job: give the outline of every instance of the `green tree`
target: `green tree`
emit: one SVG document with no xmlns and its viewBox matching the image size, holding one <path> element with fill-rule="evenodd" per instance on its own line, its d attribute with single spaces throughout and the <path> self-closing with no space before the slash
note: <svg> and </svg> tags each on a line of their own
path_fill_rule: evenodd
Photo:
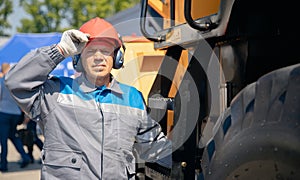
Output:
<svg viewBox="0 0 300 180">
<path fill-rule="evenodd" d="M 8 15 L 10 15 L 13 11 L 13 5 L 11 0 L 0 0 L 0 35 L 3 36 L 7 36 L 7 34 L 5 34 L 5 30 L 11 27 L 10 22 L 9 24 L 7 17 L 8 19 Z"/>
<path fill-rule="evenodd" d="M 77 28 L 85 22 L 90 19 L 97 16 L 103 18 L 108 17 L 118 12 L 133 6 L 139 2 L 139 0 L 20 0 L 20 4 L 29 15 L 32 18 L 25 18 L 21 19 L 22 26 L 16 29 L 19 32 L 43 33 L 48 32 L 60 32 L 66 29 L 73 28 Z"/>
<path fill-rule="evenodd" d="M 37 0 L 20 0 L 20 4 L 31 18 L 25 18 L 21 19 L 22 28 L 17 28 L 18 33 L 19 32 L 23 32 L 40 33 L 56 31 L 60 31 L 62 27 L 61 26 L 61 22 L 65 17 L 67 13 L 68 2 L 67 1 L 57 0 L 43 0 L 45 1 Z"/>
</svg>

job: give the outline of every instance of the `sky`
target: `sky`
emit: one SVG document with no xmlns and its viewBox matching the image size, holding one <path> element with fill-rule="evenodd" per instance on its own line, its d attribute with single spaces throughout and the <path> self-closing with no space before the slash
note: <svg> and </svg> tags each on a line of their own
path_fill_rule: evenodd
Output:
<svg viewBox="0 0 300 180">
<path fill-rule="evenodd" d="M 138 25 L 140 20 L 136 19 L 139 17 L 140 13 L 140 8 L 138 7 L 134 7 L 133 6 L 132 11 L 127 12 L 121 12 L 108 19 L 108 21 L 115 25 L 115 24 L 119 24 L 121 26 L 122 23 L 126 22 L 131 28 L 116 27 L 121 35 L 130 35 L 133 33 L 130 31 L 134 31 L 134 34 L 139 35 L 141 35 L 140 29 Z M 19 21 L 23 18 L 31 18 L 24 10 L 23 8 L 19 6 L 19 0 L 13 0 L 13 13 L 8 16 L 8 20 L 12 27 L 12 28 L 6 31 L 8 35 L 12 36 L 17 33 L 17 27 L 21 27 L 21 22 Z"/>
<path fill-rule="evenodd" d="M 120 27 L 116 27 L 120 34 L 123 35 L 130 35 L 132 34 L 131 30 L 132 31 L 137 35 L 141 35 L 140 29 L 138 25 L 140 20 L 136 19 L 139 17 L 140 13 L 140 7 L 133 7 L 131 11 L 128 11 L 120 12 L 113 17 L 106 19 L 110 22 L 115 25 L 119 23 Z M 8 35 L 12 36 L 17 33 L 17 27 L 21 27 L 21 22 L 19 21 L 23 18 L 32 18 L 24 11 L 23 7 L 19 7 L 19 0 L 13 0 L 13 13 L 8 16 L 8 20 L 12 27 L 12 28 L 6 31 Z M 130 28 L 123 28 L 122 23 L 123 21 L 123 26 L 125 21 Z M 126 31 L 130 31 L 130 33 L 128 32 Z"/>
<path fill-rule="evenodd" d="M 23 9 L 23 8 L 19 6 L 19 0 L 13 0 L 13 13 L 9 15 L 8 20 L 10 23 L 12 27 L 12 29 L 7 33 L 10 35 L 14 35 L 16 32 L 16 28 L 21 26 L 20 20 L 23 18 L 27 17 L 26 13 Z"/>
</svg>

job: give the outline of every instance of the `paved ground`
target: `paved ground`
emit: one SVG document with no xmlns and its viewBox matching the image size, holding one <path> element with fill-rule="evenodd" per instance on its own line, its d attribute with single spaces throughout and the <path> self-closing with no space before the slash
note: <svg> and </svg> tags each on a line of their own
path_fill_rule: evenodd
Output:
<svg viewBox="0 0 300 180">
<path fill-rule="evenodd" d="M 20 160 L 20 156 L 13 145 L 9 139 L 8 144 L 8 157 L 7 155 L 8 163 L 8 172 L 4 173 L 0 172 L 0 180 L 39 180 L 40 178 L 40 166 L 39 162 L 40 156 L 40 151 L 34 144 L 34 154 L 35 162 L 32 164 L 30 164 L 24 168 L 20 168 L 18 162 Z M 23 149 L 27 150 L 25 145 Z"/>
</svg>

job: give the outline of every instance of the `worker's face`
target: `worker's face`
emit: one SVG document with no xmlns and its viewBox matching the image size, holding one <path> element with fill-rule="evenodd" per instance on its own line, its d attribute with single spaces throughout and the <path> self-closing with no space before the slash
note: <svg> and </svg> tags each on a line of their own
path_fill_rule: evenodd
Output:
<svg viewBox="0 0 300 180">
<path fill-rule="evenodd" d="M 110 41 L 99 40 L 95 39 L 88 43 L 88 44 L 81 54 L 81 62 L 87 77 L 95 80 L 101 78 L 109 77 L 113 66 L 113 60 L 115 47 L 114 46 Z"/>
</svg>

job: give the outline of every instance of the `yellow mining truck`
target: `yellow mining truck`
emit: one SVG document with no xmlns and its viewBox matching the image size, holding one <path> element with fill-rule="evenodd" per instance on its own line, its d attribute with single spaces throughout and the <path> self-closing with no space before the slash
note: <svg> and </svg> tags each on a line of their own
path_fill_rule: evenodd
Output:
<svg viewBox="0 0 300 180">
<path fill-rule="evenodd" d="M 167 168 L 158 164 L 146 162 L 137 165 L 138 169 L 137 179 L 203 179 L 207 180 L 230 179 L 300 179 L 300 56 L 299 33 L 297 27 L 299 14 L 296 1 L 244 0 L 141 0 L 140 28 L 145 38 L 153 44 L 154 51 L 135 57 L 140 59 L 136 65 L 125 64 L 125 68 L 132 66 L 139 67 L 134 84 L 142 91 L 151 110 L 151 116 L 161 124 L 164 132 L 169 136 L 173 143 L 172 168 Z M 148 24 L 156 30 L 152 33 L 146 28 Z M 126 54 L 131 53 L 126 50 Z"/>
<path fill-rule="evenodd" d="M 112 73 L 116 79 L 121 82 L 135 87 L 142 93 L 145 99 L 147 99 L 151 88 L 163 59 L 165 55 L 165 50 L 158 50 L 154 49 L 154 45 L 153 41 L 151 41 L 142 36 L 131 35 L 129 36 L 122 36 L 123 44 L 125 48 L 124 56 L 125 62 L 124 60 L 124 65 L 120 70 L 113 69 Z"/>
</svg>

